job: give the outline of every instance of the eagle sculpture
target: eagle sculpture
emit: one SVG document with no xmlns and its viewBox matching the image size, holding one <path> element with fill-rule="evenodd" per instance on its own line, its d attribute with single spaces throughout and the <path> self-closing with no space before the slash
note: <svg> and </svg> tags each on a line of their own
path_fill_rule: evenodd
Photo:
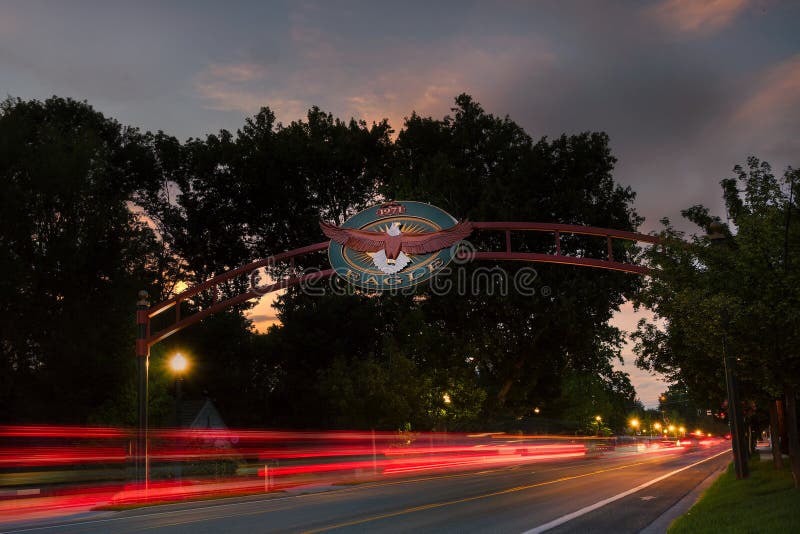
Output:
<svg viewBox="0 0 800 534">
<path fill-rule="evenodd" d="M 370 253 L 376 266 L 382 271 L 388 274 L 392 274 L 403 268 L 410 260 L 407 255 L 430 253 L 449 247 L 470 235 L 472 231 L 472 223 L 468 221 L 463 221 L 449 228 L 433 232 L 404 234 L 400 229 L 400 225 L 395 221 L 386 233 L 339 227 L 325 222 L 320 222 L 320 226 L 324 234 L 332 240 L 344 246 L 360 252 Z"/>
</svg>

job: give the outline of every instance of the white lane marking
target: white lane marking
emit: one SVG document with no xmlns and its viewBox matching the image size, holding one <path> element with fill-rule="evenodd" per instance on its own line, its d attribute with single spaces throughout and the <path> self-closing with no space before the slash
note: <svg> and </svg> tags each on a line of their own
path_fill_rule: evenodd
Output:
<svg viewBox="0 0 800 534">
<path fill-rule="evenodd" d="M 643 501 L 648 501 L 656 498 L 656 496 L 649 495 L 647 496 L 643 496 L 639 498 Z"/>
<path fill-rule="evenodd" d="M 526 531 L 522 534 L 539 534 L 604 506 L 634 493 L 659 482 L 676 474 L 718 457 L 724 454 L 730 453 L 730 450 L 726 450 L 719 453 L 656 478 L 624 492 L 583 508 L 542 525 Z"/>
</svg>

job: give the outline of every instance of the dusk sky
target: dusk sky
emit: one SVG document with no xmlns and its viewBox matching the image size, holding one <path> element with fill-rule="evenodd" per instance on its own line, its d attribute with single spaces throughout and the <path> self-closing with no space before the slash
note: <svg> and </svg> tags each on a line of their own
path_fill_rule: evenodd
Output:
<svg viewBox="0 0 800 534">
<path fill-rule="evenodd" d="M 313 104 L 340 117 L 372 121 L 387 118 L 397 131 L 411 112 L 439 117 L 448 113 L 456 94 L 468 92 L 492 114 L 509 116 L 535 138 L 592 130 L 606 131 L 618 161 L 615 178 L 638 193 L 636 208 L 646 219 L 642 231 L 656 230 L 661 216 L 678 221 L 680 209 L 702 202 L 724 217 L 718 182 L 751 154 L 771 162 L 776 172 L 800 162 L 800 2 L 730 0 L 629 2 L 576 1 L 484 2 L 111 2 L 6 1 L 0 4 L 0 93 L 29 100 L 55 95 L 85 100 L 108 116 L 146 130 L 162 130 L 183 139 L 238 128 L 262 106 L 269 106 L 284 123 L 300 118 Z M 665 385 L 626 365 L 643 403 L 653 407 Z M 623 329 L 632 330 L 636 320 L 627 305 L 616 321 Z"/>
</svg>

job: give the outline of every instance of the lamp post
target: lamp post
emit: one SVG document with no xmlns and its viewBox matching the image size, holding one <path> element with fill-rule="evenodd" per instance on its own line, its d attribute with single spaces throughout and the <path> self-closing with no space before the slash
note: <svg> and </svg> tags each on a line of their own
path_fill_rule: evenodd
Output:
<svg viewBox="0 0 800 534">
<path fill-rule="evenodd" d="M 600 430 L 602 419 L 603 418 L 599 415 L 598 414 L 595 418 L 595 420 L 597 424 L 597 437 L 601 436 L 600 435 Z"/>
<path fill-rule="evenodd" d="M 728 353 L 726 337 L 729 319 L 727 309 L 723 308 L 721 312 L 722 326 L 722 348 L 728 398 L 728 413 L 732 436 L 732 449 L 737 480 L 749 477 L 749 468 L 746 461 L 742 438 L 743 422 L 741 411 L 739 407 L 739 400 L 738 383 L 735 372 L 735 359 Z M 708 235 L 709 240 L 716 246 L 724 245 L 727 239 L 724 225 L 718 222 L 709 224 Z"/>
<path fill-rule="evenodd" d="M 182 390 L 183 374 L 188 366 L 188 361 L 182 354 L 176 353 L 170 360 L 169 365 L 175 376 L 175 428 L 180 430 L 182 417 L 181 418 Z M 179 458 L 176 463 L 176 480 L 180 479 L 182 474 L 180 460 Z M 178 438 L 180 444 L 180 434 Z"/>
</svg>

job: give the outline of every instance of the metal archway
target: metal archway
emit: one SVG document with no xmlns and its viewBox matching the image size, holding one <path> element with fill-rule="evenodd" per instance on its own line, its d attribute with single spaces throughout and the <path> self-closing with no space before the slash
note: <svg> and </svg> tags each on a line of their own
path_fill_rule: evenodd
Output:
<svg viewBox="0 0 800 534">
<path fill-rule="evenodd" d="M 147 452 L 147 387 L 150 347 L 171 335 L 215 313 L 264 295 L 303 283 L 329 278 L 335 274 L 333 269 L 322 270 L 297 276 L 292 274 L 266 286 L 251 289 L 224 300 L 217 300 L 218 288 L 223 284 L 237 277 L 249 275 L 261 268 L 286 263 L 293 267 L 297 259 L 326 249 L 330 242 L 326 241 L 278 254 L 223 273 L 195 286 L 189 288 L 177 295 L 151 307 L 146 292 L 140 292 L 136 315 L 137 329 L 136 349 L 138 376 L 138 416 L 139 420 L 135 464 L 137 482 L 149 484 Z M 505 240 L 504 250 L 477 251 L 471 254 L 473 260 L 481 260 L 540 262 L 573 265 L 625 272 L 644 276 L 650 272 L 647 267 L 614 260 L 613 244 L 615 240 L 660 244 L 659 237 L 633 232 L 570 224 L 522 222 L 472 222 L 475 231 L 503 232 Z M 607 254 L 605 259 L 589 258 L 562 254 L 561 236 L 565 234 L 584 235 L 602 237 L 607 240 Z M 539 253 L 513 250 L 511 236 L 513 232 L 537 232 L 554 234 L 554 253 Z M 211 304 L 203 309 L 185 317 L 181 315 L 181 304 L 206 291 L 211 292 Z M 151 331 L 152 319 L 172 312 L 174 322 L 155 332 Z"/>
</svg>

